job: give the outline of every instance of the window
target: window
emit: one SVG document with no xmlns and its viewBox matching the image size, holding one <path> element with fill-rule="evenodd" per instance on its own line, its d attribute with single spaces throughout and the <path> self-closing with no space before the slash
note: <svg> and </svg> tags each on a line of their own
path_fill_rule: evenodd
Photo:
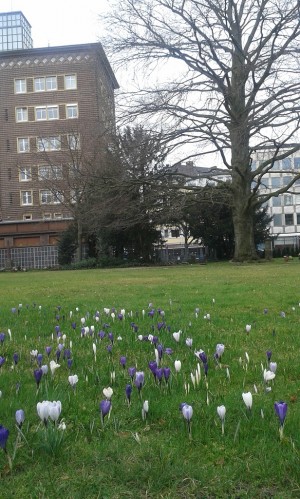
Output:
<svg viewBox="0 0 300 499">
<path fill-rule="evenodd" d="M 169 230 L 167 229 L 165 229 L 164 232 L 164 237 L 167 238 L 168 238 L 169 234 Z"/>
<path fill-rule="evenodd" d="M 28 111 L 27 107 L 19 107 L 21 108 L 16 108 L 16 121 L 19 122 L 27 122 L 28 120 Z"/>
<path fill-rule="evenodd" d="M 19 171 L 19 180 L 20 182 L 24 181 L 28 181 L 32 180 L 31 173 L 31 168 L 29 167 L 21 167 Z"/>
<path fill-rule="evenodd" d="M 289 206 L 293 205 L 293 195 L 285 195 L 284 198 L 284 204 L 285 206 Z"/>
<path fill-rule="evenodd" d="M 23 138 L 18 138 L 17 140 L 17 144 L 18 152 L 20 153 L 29 152 L 30 149 L 29 144 L 29 138 L 27 137 Z"/>
<path fill-rule="evenodd" d="M 68 145 L 71 150 L 75 150 L 80 149 L 80 138 L 78 134 L 71 134 L 67 136 L 68 141 Z"/>
<path fill-rule="evenodd" d="M 28 205 L 32 205 L 33 203 L 32 191 L 21 191 L 20 195 L 21 199 L 21 205 L 24 206 Z"/>
<path fill-rule="evenodd" d="M 272 176 L 271 179 L 271 187 L 273 188 L 277 188 L 281 186 L 281 178 L 277 176 Z"/>
<path fill-rule="evenodd" d="M 295 157 L 294 160 L 294 167 L 295 169 L 299 169 L 300 167 L 300 157 Z"/>
<path fill-rule="evenodd" d="M 38 151 L 40 152 L 45 151 L 57 151 L 61 149 L 61 141 L 59 136 L 54 136 L 56 137 L 38 137 L 36 141 L 37 152 Z"/>
<path fill-rule="evenodd" d="M 179 229 L 171 229 L 171 237 L 178 238 L 179 236 Z"/>
<path fill-rule="evenodd" d="M 280 214 L 275 214 L 273 218 L 274 227 L 275 226 L 282 226 L 282 215 Z"/>
<path fill-rule="evenodd" d="M 57 90 L 57 77 L 55 76 L 48 76 L 50 77 L 46 77 L 46 90 L 49 91 L 53 90 Z"/>
<path fill-rule="evenodd" d="M 284 176 L 283 179 L 283 185 L 286 186 L 291 182 L 292 178 L 291 176 Z"/>
<path fill-rule="evenodd" d="M 43 218 L 44 220 L 48 220 L 52 218 L 52 217 L 51 213 L 43 213 Z"/>
<path fill-rule="evenodd" d="M 76 104 L 67 104 L 66 107 L 66 118 L 69 119 L 78 118 L 78 105 Z"/>
<path fill-rule="evenodd" d="M 34 91 L 36 92 L 45 91 L 45 78 L 41 77 L 42 78 L 34 78 Z"/>
<path fill-rule="evenodd" d="M 300 194 L 296 194 L 295 197 L 295 204 L 300 204 Z"/>
<path fill-rule="evenodd" d="M 15 91 L 15 93 L 26 93 L 26 79 L 15 79 L 14 85 Z"/>
<path fill-rule="evenodd" d="M 300 213 L 297 213 L 297 225 L 300 225 Z"/>
<path fill-rule="evenodd" d="M 277 196 L 279 197 L 273 197 L 272 200 L 273 207 L 277 207 L 281 206 L 281 204 L 282 196 Z"/>
<path fill-rule="evenodd" d="M 65 75 L 65 88 L 66 90 L 71 89 L 76 89 L 77 87 L 77 78 L 76 74 L 72 74 L 70 75 Z"/>
<path fill-rule="evenodd" d="M 290 226 L 294 224 L 293 219 L 293 214 L 285 214 L 285 224 L 286 226 Z"/>
<path fill-rule="evenodd" d="M 41 190 L 40 193 L 40 200 L 41 204 L 60 204 L 62 197 L 60 194 L 61 193 L 53 193 L 52 191 L 48 190 Z"/>
<path fill-rule="evenodd" d="M 62 213 L 54 213 L 53 217 L 56 219 L 62 219 Z"/>
<path fill-rule="evenodd" d="M 32 220 L 32 214 L 25 214 L 23 215 L 23 219 L 24 221 L 28 221 Z"/>
<path fill-rule="evenodd" d="M 62 174 L 62 167 L 61 165 L 57 166 L 47 165 L 41 165 L 43 166 L 39 166 L 39 180 L 58 180 L 62 179 L 63 175 Z"/>
<path fill-rule="evenodd" d="M 290 158 L 286 158 L 282 160 L 282 169 L 285 170 L 290 170 L 291 168 L 291 160 Z"/>
<path fill-rule="evenodd" d="M 58 106 L 56 105 L 54 106 L 40 106 L 35 108 L 35 113 L 36 119 L 37 121 L 46 120 L 50 120 L 59 119 Z"/>
</svg>

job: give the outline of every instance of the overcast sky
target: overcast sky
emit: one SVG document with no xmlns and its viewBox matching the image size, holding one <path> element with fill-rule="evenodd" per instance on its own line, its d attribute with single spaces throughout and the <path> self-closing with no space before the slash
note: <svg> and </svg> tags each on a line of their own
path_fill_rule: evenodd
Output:
<svg viewBox="0 0 300 499">
<path fill-rule="evenodd" d="M 108 0 L 52 0 L 48 1 L 44 0 L 0 0 L 0 12 L 22 11 L 25 16 L 32 27 L 31 31 L 34 48 L 50 46 L 67 45 L 86 43 L 93 43 L 99 41 L 102 31 L 98 16 L 102 12 L 107 8 Z"/>
</svg>

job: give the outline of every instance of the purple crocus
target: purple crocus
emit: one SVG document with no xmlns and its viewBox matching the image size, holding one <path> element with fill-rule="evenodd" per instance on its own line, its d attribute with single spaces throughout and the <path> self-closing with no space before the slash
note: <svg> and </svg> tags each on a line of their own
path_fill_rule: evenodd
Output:
<svg viewBox="0 0 300 499">
<path fill-rule="evenodd" d="M 60 357 L 61 353 L 61 351 L 62 350 L 58 349 L 57 348 L 56 355 L 57 362 L 59 362 Z"/>
<path fill-rule="evenodd" d="M 126 360 L 126 356 L 121 356 L 120 359 L 120 364 L 123 368 L 124 369 L 125 369 L 127 358 Z"/>
<path fill-rule="evenodd" d="M 139 392 L 140 392 L 144 384 L 145 376 L 144 377 L 144 372 L 140 371 L 137 371 L 135 376 L 135 384 Z"/>
<path fill-rule="evenodd" d="M 37 385 L 38 388 L 43 374 L 43 370 L 41 369 L 37 369 L 35 370 L 34 371 L 34 377 L 36 381 Z"/>
<path fill-rule="evenodd" d="M 272 354 L 272 351 L 270 350 L 269 349 L 266 353 L 267 358 L 268 362 L 270 362 Z"/>
<path fill-rule="evenodd" d="M 72 322 L 71 325 L 72 329 L 75 330 L 76 328 L 76 322 Z"/>
<path fill-rule="evenodd" d="M 25 415 L 24 410 L 20 409 L 16 411 L 15 416 L 16 422 L 19 428 L 21 428 L 23 423 L 25 419 Z"/>
<path fill-rule="evenodd" d="M 41 367 L 43 358 L 43 356 L 40 352 L 37 356 L 37 362 L 39 366 L 40 367 Z"/>
<path fill-rule="evenodd" d="M 107 414 L 109 414 L 109 413 L 111 409 L 111 401 L 106 399 L 100 402 L 100 407 L 99 405 L 100 411 L 100 413 L 102 424 L 104 423 L 104 419 Z"/>
<path fill-rule="evenodd" d="M 157 350 L 159 357 L 160 361 L 162 359 L 163 353 L 163 347 L 160 343 L 158 346 L 157 344 Z"/>
<path fill-rule="evenodd" d="M 112 332 L 109 332 L 108 335 L 108 337 L 112 344 L 113 344 L 114 340 L 114 337 Z"/>
<path fill-rule="evenodd" d="M 128 403 L 129 406 L 131 401 L 132 386 L 131 384 L 127 384 L 125 388 L 125 392 Z"/>
<path fill-rule="evenodd" d="M 48 358 L 52 350 L 52 347 L 50 346 L 46 346 L 45 349 L 46 353 L 48 356 Z"/>
<path fill-rule="evenodd" d="M 1 425 L 0 426 L 0 446 L 6 453 L 6 445 L 8 438 L 9 434 L 9 430 Z"/>
<path fill-rule="evenodd" d="M 156 377 L 156 370 L 158 366 L 156 361 L 149 361 L 148 365 L 150 370 L 151 370 L 152 374 L 153 372 L 154 377 Z"/>
<path fill-rule="evenodd" d="M 15 365 L 17 365 L 19 360 L 19 355 L 16 351 L 13 355 L 13 360 Z"/>
<path fill-rule="evenodd" d="M 71 368 L 73 363 L 73 359 L 69 358 L 67 360 L 67 365 L 70 370 Z"/>
<path fill-rule="evenodd" d="M 5 357 L 0 356 L 0 367 L 4 364 L 6 360 Z"/>
<path fill-rule="evenodd" d="M 157 378 L 160 383 L 164 374 L 164 369 L 162 368 L 158 368 L 155 370 L 156 378 Z"/>
<path fill-rule="evenodd" d="M 168 382 L 171 372 L 171 369 L 167 367 L 165 367 L 164 369 L 163 367 L 164 377 L 166 382 Z"/>
<path fill-rule="evenodd" d="M 98 338 L 99 336 L 100 340 L 103 340 L 105 336 L 105 332 L 102 330 L 101 329 L 98 333 Z"/>
<path fill-rule="evenodd" d="M 112 352 L 112 344 L 109 344 L 109 346 L 108 344 L 106 348 L 108 353 L 111 354 Z"/>
<path fill-rule="evenodd" d="M 128 369 L 128 373 L 132 380 L 133 380 L 134 377 L 136 372 L 136 368 L 134 367 L 129 367 Z"/>
<path fill-rule="evenodd" d="M 287 403 L 286 403 L 282 401 L 278 402 L 275 402 L 274 404 L 274 408 L 277 415 L 279 419 L 281 427 L 283 427 L 287 411 Z"/>
<path fill-rule="evenodd" d="M 5 339 L 5 334 L 6 333 L 2 332 L 0 334 L 0 342 L 2 345 Z"/>
<path fill-rule="evenodd" d="M 166 353 L 164 354 L 171 355 L 173 354 L 173 352 L 172 348 L 166 347 L 164 352 Z"/>
<path fill-rule="evenodd" d="M 66 360 L 70 359 L 72 354 L 71 355 L 71 350 L 69 349 L 64 349 L 63 355 L 64 359 L 68 359 Z"/>
<path fill-rule="evenodd" d="M 200 351 L 199 356 L 198 354 L 199 359 L 204 363 L 202 364 L 206 364 L 207 362 L 207 356 L 205 352 L 204 351 Z"/>
</svg>

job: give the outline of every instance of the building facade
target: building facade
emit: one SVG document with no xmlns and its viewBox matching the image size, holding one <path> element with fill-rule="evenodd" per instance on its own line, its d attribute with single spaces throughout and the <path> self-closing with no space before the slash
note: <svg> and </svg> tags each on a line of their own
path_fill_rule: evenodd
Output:
<svg viewBox="0 0 300 499">
<path fill-rule="evenodd" d="M 0 163 L 0 268 L 5 266 L 5 262 L 24 267 L 47 267 L 57 263 L 53 257 L 59 235 L 68 225 L 72 216 L 72 184 L 70 180 L 76 171 L 81 168 L 80 162 L 83 156 L 95 160 L 96 150 L 114 128 L 115 119 L 114 92 L 119 86 L 100 43 L 90 44 L 0 51 L 0 100 L 1 104 Z M 48 266 L 46 256 L 38 263 L 32 264 L 32 257 L 26 265 L 25 253 L 29 253 L 28 248 L 37 248 L 33 252 L 51 255 Z"/>
<path fill-rule="evenodd" d="M 285 250 L 298 252 L 300 247 L 300 180 L 299 178 L 288 191 L 277 196 L 270 198 L 266 205 L 269 215 L 273 217 L 270 226 L 270 234 L 272 241 L 273 250 L 279 250 L 284 252 Z M 275 161 L 271 170 L 265 174 L 261 183 L 260 190 L 261 194 L 273 192 L 288 185 L 294 176 L 300 173 L 300 151 L 291 156 L 279 161 Z M 259 164 L 270 157 L 270 151 L 262 151 L 256 153 L 255 158 L 252 165 L 252 169 L 255 170 Z"/>
</svg>

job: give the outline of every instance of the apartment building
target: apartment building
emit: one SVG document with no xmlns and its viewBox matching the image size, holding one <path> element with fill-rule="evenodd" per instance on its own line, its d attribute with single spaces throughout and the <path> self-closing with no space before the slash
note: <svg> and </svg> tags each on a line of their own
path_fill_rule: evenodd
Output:
<svg viewBox="0 0 300 499">
<path fill-rule="evenodd" d="M 271 198 L 266 204 L 269 214 L 273 217 L 270 227 L 270 234 L 274 251 L 279 248 L 283 250 L 287 248 L 298 251 L 300 247 L 300 178 L 294 184 L 287 192 Z M 262 194 L 271 192 L 288 185 L 294 175 L 300 174 L 300 152 L 279 161 L 275 161 L 271 170 L 264 175 L 260 188 Z M 270 151 L 261 151 L 256 153 L 252 168 L 255 171 L 259 163 L 270 157 Z"/>
<path fill-rule="evenodd" d="M 94 161 L 98 150 L 115 127 L 114 92 L 119 86 L 104 51 L 100 43 L 53 47 L 35 48 L 30 47 L 30 26 L 21 13 L 0 14 L 0 118 L 1 122 L 0 143 L 0 269 L 8 265 L 41 268 L 57 265 L 57 243 L 59 235 L 68 225 L 72 216 L 72 196 L 70 178 L 74 169 L 80 169 L 80 161 L 83 156 Z M 14 44 L 7 41 L 9 36 L 17 36 L 17 50 Z M 18 22 L 22 23 L 24 31 L 15 26 Z M 12 32 L 4 32 L 10 22 Z M 26 41 L 18 40 L 24 35 Z"/>
</svg>

